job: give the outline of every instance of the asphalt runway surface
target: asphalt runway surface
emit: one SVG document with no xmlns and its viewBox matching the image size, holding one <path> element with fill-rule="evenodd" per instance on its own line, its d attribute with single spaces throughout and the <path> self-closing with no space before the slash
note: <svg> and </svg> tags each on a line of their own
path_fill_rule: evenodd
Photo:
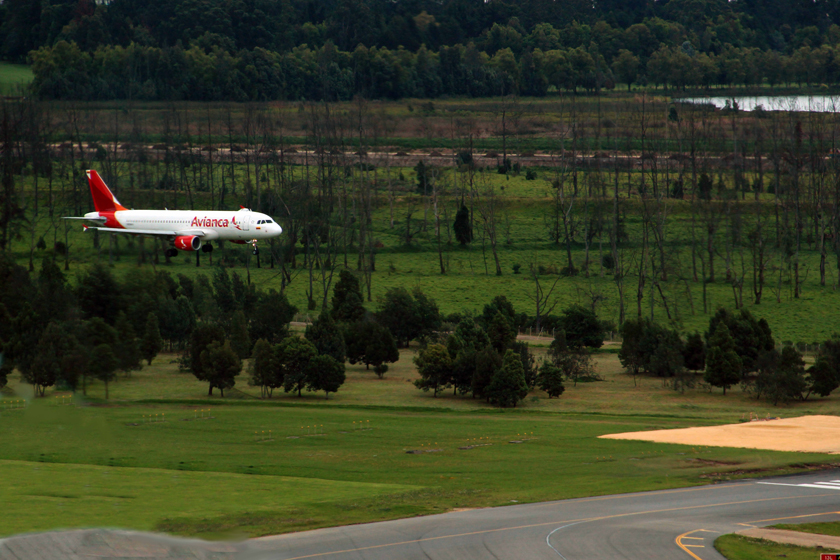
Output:
<svg viewBox="0 0 840 560">
<path fill-rule="evenodd" d="M 48 558 L 88 559 L 125 558 L 198 558 L 260 560 L 293 560 L 314 559 L 337 560 L 456 560 L 501 559 L 589 560 L 601 558 L 637 560 L 722 559 L 712 545 L 719 535 L 778 523 L 832 521 L 840 520 L 840 471 L 824 471 L 802 475 L 750 480 L 699 487 L 490 508 L 384 522 L 325 529 L 249 540 L 238 543 L 212 543 L 121 531 L 95 530 L 60 532 L 14 537 L 0 541 L 0 560 L 24 560 Z"/>
</svg>

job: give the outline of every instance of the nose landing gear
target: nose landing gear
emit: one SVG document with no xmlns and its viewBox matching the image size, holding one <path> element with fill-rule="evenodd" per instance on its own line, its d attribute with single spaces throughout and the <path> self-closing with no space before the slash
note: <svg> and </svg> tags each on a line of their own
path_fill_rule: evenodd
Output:
<svg viewBox="0 0 840 560">
<path fill-rule="evenodd" d="M 253 239 L 250 243 L 251 243 L 253 249 L 252 254 L 256 256 L 260 255 L 259 254 L 259 250 L 257 245 L 258 241 L 257 239 Z"/>
</svg>

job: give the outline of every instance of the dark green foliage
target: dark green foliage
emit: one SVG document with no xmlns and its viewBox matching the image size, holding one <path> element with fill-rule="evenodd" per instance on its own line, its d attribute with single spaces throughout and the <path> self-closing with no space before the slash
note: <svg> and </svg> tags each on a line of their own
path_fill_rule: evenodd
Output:
<svg viewBox="0 0 840 560">
<path fill-rule="evenodd" d="M 221 343 L 218 341 L 212 341 L 201 354 L 201 359 L 206 378 L 204 379 L 210 384 L 211 392 L 213 387 L 219 388 L 222 397 L 224 397 L 224 390 L 232 388 L 235 384 L 235 378 L 241 372 L 242 366 L 241 360 L 236 353 L 231 347 L 228 341 Z"/>
<path fill-rule="evenodd" d="M 119 312 L 122 308 L 120 288 L 110 269 L 101 264 L 93 264 L 80 278 L 76 290 L 77 301 L 85 318 L 101 318 L 107 323 L 113 325 Z"/>
<path fill-rule="evenodd" d="M 45 328 L 40 319 L 30 306 L 26 304 L 12 322 L 12 328 L 4 351 L 5 359 L 18 369 L 24 377 L 28 376 L 33 361 L 38 352 L 38 343 Z"/>
<path fill-rule="evenodd" d="M 589 347 L 592 348 L 599 348 L 603 345 L 604 337 L 604 329 L 602 323 L 599 322 L 594 312 L 579 305 L 573 305 L 563 311 L 560 320 L 560 327 L 565 331 L 566 341 L 569 346 L 573 348 Z"/>
<path fill-rule="evenodd" d="M 503 408 L 513 407 L 528 394 L 528 388 L 525 379 L 520 356 L 514 350 L 507 350 L 504 356 L 502 366 L 495 374 L 487 390 L 490 402 Z"/>
<path fill-rule="evenodd" d="M 99 344 L 91 351 L 88 365 L 91 375 L 105 383 L 105 398 L 108 399 L 109 395 L 108 389 L 109 383 L 114 377 L 119 364 L 118 360 L 111 346 L 107 344 Z"/>
<path fill-rule="evenodd" d="M 202 381 L 208 381 L 209 372 L 206 371 L 202 360 L 202 355 L 209 345 L 216 341 L 219 345 L 225 341 L 225 335 L 223 330 L 220 326 L 211 324 L 201 324 L 192 333 L 188 350 L 189 352 L 189 367 L 196 378 Z M 208 395 L 212 395 L 213 385 L 211 384 L 209 388 Z"/>
<path fill-rule="evenodd" d="M 496 373 L 502 366 L 502 358 L 490 344 L 476 354 L 475 363 L 475 372 L 473 376 L 471 388 L 474 396 L 479 397 L 488 398 L 488 388 Z"/>
<path fill-rule="evenodd" d="M 642 371 L 654 373 L 660 376 L 672 376 L 680 372 L 684 365 L 684 345 L 678 333 L 663 326 L 655 323 L 646 318 L 627 320 L 621 328 L 622 344 L 619 353 L 619 360 L 624 368 L 635 375 Z"/>
<path fill-rule="evenodd" d="M 720 322 L 725 323 L 735 343 L 735 350 L 741 360 L 742 372 L 746 374 L 756 370 L 755 364 L 758 357 L 762 352 L 769 351 L 776 346 L 769 326 L 765 319 L 756 320 L 748 310 L 742 308 L 737 314 L 721 307 L 710 320 L 709 329 L 705 335 L 708 342 Z"/>
<path fill-rule="evenodd" d="M 564 375 L 562 370 L 549 360 L 544 360 L 539 369 L 537 379 L 538 387 L 549 395 L 549 398 L 559 397 L 565 390 L 563 379 Z"/>
<path fill-rule="evenodd" d="M 245 359 L 250 356 L 251 348 L 251 342 L 248 330 L 247 320 L 245 314 L 242 310 L 236 310 L 233 315 L 230 326 L 230 346 L 240 359 Z"/>
<path fill-rule="evenodd" d="M 433 168 L 427 166 L 423 160 L 421 159 L 414 168 L 417 179 L 417 184 L 416 189 L 418 194 L 427 195 L 431 193 L 432 188 L 434 181 L 434 173 Z"/>
<path fill-rule="evenodd" d="M 561 356 L 566 353 L 569 349 L 566 339 L 565 332 L 563 329 L 556 329 L 554 333 L 554 339 L 549 347 L 548 354 L 549 358 L 555 362 L 557 364 Z"/>
<path fill-rule="evenodd" d="M 288 335 L 288 324 L 293 318 L 298 309 L 290 304 L 286 295 L 271 289 L 260 293 L 250 319 L 250 336 L 252 340 L 264 338 L 270 343 L 274 344 L 278 343 Z"/>
<path fill-rule="evenodd" d="M 823 397 L 826 397 L 840 385 L 840 335 L 834 334 L 831 338 L 827 340 L 822 344 L 814 365 L 808 370 L 809 386 L 809 396 L 811 392 Z"/>
<path fill-rule="evenodd" d="M 150 366 L 152 361 L 163 348 L 163 341 L 160 334 L 158 317 L 153 313 L 148 313 L 145 328 L 140 347 L 143 359 L 145 359 Z"/>
<path fill-rule="evenodd" d="M 679 336 L 676 332 L 670 331 L 661 338 L 649 361 L 649 371 L 654 374 L 660 377 L 673 377 L 682 372 L 684 368 L 683 348 L 683 344 Z"/>
<path fill-rule="evenodd" d="M 314 357 L 309 363 L 307 368 L 306 381 L 307 390 L 316 391 L 324 391 L 327 399 L 330 392 L 337 392 L 345 380 L 345 364 L 336 360 L 328 354 L 323 354 Z"/>
<path fill-rule="evenodd" d="M 485 305 L 483 309 L 482 314 L 478 319 L 478 323 L 487 331 L 497 312 L 499 312 L 508 320 L 511 326 L 517 327 L 517 315 L 513 305 L 505 296 L 501 295 L 493 298 L 490 303 Z"/>
<path fill-rule="evenodd" d="M 705 345 L 702 336 L 697 332 L 688 335 L 683 353 L 684 365 L 686 369 L 694 371 L 702 371 L 705 367 Z"/>
<path fill-rule="evenodd" d="M 189 299 L 183 295 L 179 295 L 176 300 L 166 299 L 159 306 L 160 332 L 163 339 L 175 344 L 180 347 L 187 341 L 196 323 L 196 316 Z"/>
<path fill-rule="evenodd" d="M 399 361 L 399 353 L 396 342 L 390 331 L 386 328 L 373 321 L 363 321 L 345 326 L 343 333 L 347 351 L 347 359 L 351 364 L 364 363 L 367 370 L 372 364 L 376 373 L 381 379 L 387 370 L 387 365 L 383 370 L 382 365 Z"/>
<path fill-rule="evenodd" d="M 347 269 L 342 269 L 339 273 L 339 279 L 333 290 L 333 295 L 331 301 L 331 314 L 333 319 L 340 323 L 354 323 L 362 320 L 365 315 L 365 309 L 363 305 L 363 296 L 359 282 L 355 275 Z"/>
<path fill-rule="evenodd" d="M 62 376 L 62 361 L 73 349 L 66 332 L 60 325 L 51 321 L 46 327 L 37 344 L 37 352 L 34 357 L 29 368 L 20 371 L 24 380 L 34 387 L 37 395 L 44 396 L 46 388 L 54 385 Z"/>
<path fill-rule="evenodd" d="M 216 267 L 213 279 L 213 286 L 215 301 L 222 313 L 222 317 L 230 318 L 238 307 L 236 299 L 234 295 L 233 288 L 229 275 L 225 267 Z"/>
<path fill-rule="evenodd" d="M 319 355 L 325 355 L 330 356 L 339 363 L 343 364 L 346 358 L 346 349 L 344 337 L 341 331 L 328 312 L 323 311 L 311 325 L 307 325 L 305 332 L 305 336 L 315 347 Z"/>
<path fill-rule="evenodd" d="M 414 382 L 415 386 L 424 391 L 433 390 L 435 398 L 439 392 L 450 385 L 452 366 L 452 360 L 446 347 L 441 344 L 431 344 L 425 348 L 421 349 L 415 357 L 414 361 L 417 367 L 420 378 Z"/>
<path fill-rule="evenodd" d="M 476 370 L 476 364 L 477 352 L 473 349 L 468 347 L 462 349 L 455 354 L 455 358 L 452 361 L 452 369 L 450 378 L 450 382 L 455 393 L 465 394 L 472 390 L 474 377 Z M 450 349 L 450 356 L 453 355 Z"/>
<path fill-rule="evenodd" d="M 293 335 L 285 338 L 275 347 L 275 358 L 279 366 L 285 392 L 297 391 L 300 398 L 302 390 L 306 385 L 308 364 L 318 355 L 317 350 L 313 344 L 305 339 Z"/>
<path fill-rule="evenodd" d="M 711 196 L 713 185 L 713 181 L 706 173 L 702 173 L 698 181 L 697 186 L 697 196 L 702 200 L 711 200 Z"/>
<path fill-rule="evenodd" d="M 709 339 L 707 348 L 705 377 L 706 382 L 713 386 L 722 388 L 725 396 L 727 388 L 737 383 L 741 378 L 741 360 L 735 350 L 735 343 L 725 322 L 719 322 L 713 334 Z"/>
<path fill-rule="evenodd" d="M 472 242 L 472 230 L 469 210 L 463 203 L 456 214 L 453 229 L 456 240 L 463 246 L 464 246 Z"/>
<path fill-rule="evenodd" d="M 447 346 L 449 353 L 453 356 L 465 349 L 469 349 L 475 351 L 479 351 L 487 346 L 490 342 L 487 334 L 471 317 L 465 317 L 459 321 L 453 333 L 447 340 Z"/>
<path fill-rule="evenodd" d="M 126 373 L 142 369 L 140 344 L 132 325 L 128 320 L 126 314 L 122 312 L 118 315 L 115 327 L 117 336 L 113 348 L 118 360 L 118 369 Z"/>
<path fill-rule="evenodd" d="M 44 258 L 42 262 L 42 266 L 36 282 L 37 296 L 33 302 L 37 315 L 59 321 L 70 319 L 70 313 L 75 304 L 75 297 L 63 273 L 51 258 Z"/>
<path fill-rule="evenodd" d="M 249 366 L 249 370 L 250 376 L 248 384 L 252 386 L 259 386 L 261 390 L 261 396 L 270 398 L 273 389 L 282 385 L 282 380 L 277 381 L 277 369 L 275 366 L 274 351 L 271 345 L 264 339 L 260 339 L 255 343 L 252 353 L 252 357 Z"/>
<path fill-rule="evenodd" d="M 436 303 L 417 288 L 411 293 L 404 288 L 392 288 L 387 290 L 379 306 L 377 314 L 378 322 L 390 330 L 397 342 L 407 346 L 410 340 L 417 339 L 431 334 L 441 326 L 441 315 Z"/>
<path fill-rule="evenodd" d="M 535 358 L 529 347 L 528 343 L 524 341 L 515 341 L 511 348 L 519 355 L 522 362 L 523 372 L 524 377 L 529 390 L 534 388 L 537 381 L 537 371 Z"/>
<path fill-rule="evenodd" d="M 763 397 L 775 405 L 779 403 L 802 398 L 802 393 L 807 390 L 808 384 L 805 374 L 804 361 L 800 353 L 792 346 L 785 346 L 781 352 L 774 350 L 763 353 L 758 362 L 758 373 L 755 383 L 755 391 L 758 398 Z"/>
<path fill-rule="evenodd" d="M 502 313 L 497 311 L 489 325 L 487 332 L 490 342 L 493 347 L 500 355 L 504 355 L 509 348 L 511 348 L 516 339 L 517 332 L 506 317 Z"/>
</svg>

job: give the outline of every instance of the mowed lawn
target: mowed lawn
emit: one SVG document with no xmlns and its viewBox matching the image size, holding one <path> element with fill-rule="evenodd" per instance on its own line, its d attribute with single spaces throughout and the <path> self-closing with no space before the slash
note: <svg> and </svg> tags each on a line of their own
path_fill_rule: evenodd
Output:
<svg viewBox="0 0 840 560">
<path fill-rule="evenodd" d="M 60 407 L 43 398 L 23 409 L 0 412 L 0 430 L 4 433 L 0 469 L 5 480 L 15 480 L 0 498 L 15 508 L 0 508 L 2 534 L 67 526 L 108 525 L 202 536 L 269 534 L 314 527 L 409 516 L 466 507 L 477 507 L 689 486 L 751 473 L 788 472 L 806 463 L 830 463 L 832 456 L 699 447 L 596 439 L 606 433 L 697 425 L 698 420 L 677 418 L 483 410 L 381 410 L 358 407 L 277 406 L 239 401 L 204 406 L 123 404 Z"/>
<path fill-rule="evenodd" d="M 170 523 L 181 518 L 210 518 L 246 512 L 271 512 L 288 518 L 303 510 L 340 512 L 335 505 L 411 490 L 409 486 L 270 476 L 253 476 L 223 472 L 209 472 L 140 468 L 117 468 L 80 464 L 61 464 L 0 460 L 0 471 L 6 481 L 15 481 L 0 488 L 0 502 L 4 503 L 0 516 L 3 535 L 63 528 L 101 526 L 153 530 L 165 520 Z M 211 536 L 232 537 L 244 531 L 220 532 Z"/>
</svg>

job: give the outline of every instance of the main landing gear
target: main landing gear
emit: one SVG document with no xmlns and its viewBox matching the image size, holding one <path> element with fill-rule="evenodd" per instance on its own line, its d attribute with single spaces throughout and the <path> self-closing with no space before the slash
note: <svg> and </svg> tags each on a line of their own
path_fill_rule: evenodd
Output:
<svg viewBox="0 0 840 560">
<path fill-rule="evenodd" d="M 201 247 L 201 251 L 205 253 L 212 253 L 214 247 L 210 244 L 203 244 Z"/>
<path fill-rule="evenodd" d="M 167 248 L 165 252 L 165 256 L 168 258 L 172 258 L 176 257 L 178 252 L 177 249 L 173 248 Z"/>
</svg>

